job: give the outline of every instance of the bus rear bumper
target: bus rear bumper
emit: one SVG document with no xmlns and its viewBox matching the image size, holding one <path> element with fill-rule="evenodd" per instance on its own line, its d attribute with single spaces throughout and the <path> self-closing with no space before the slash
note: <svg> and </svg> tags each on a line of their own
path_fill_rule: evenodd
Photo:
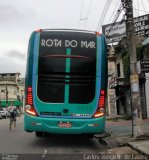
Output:
<svg viewBox="0 0 149 160">
<path fill-rule="evenodd" d="M 32 131 L 39 132 L 43 132 L 57 134 L 100 134 L 105 132 L 105 116 L 99 118 L 83 119 L 75 119 L 57 118 L 48 118 L 36 117 L 28 115 L 24 115 L 24 130 L 28 132 L 34 132 Z M 63 124 L 63 123 L 67 123 L 71 124 L 68 128 L 63 126 L 59 125 L 60 123 Z"/>
</svg>

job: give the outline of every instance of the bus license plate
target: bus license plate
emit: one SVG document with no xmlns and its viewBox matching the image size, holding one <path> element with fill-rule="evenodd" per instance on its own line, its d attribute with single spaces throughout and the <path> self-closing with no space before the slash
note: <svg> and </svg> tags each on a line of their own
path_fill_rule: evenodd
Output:
<svg viewBox="0 0 149 160">
<path fill-rule="evenodd" d="M 58 125 L 59 128 L 71 128 L 72 124 L 69 122 L 59 122 Z"/>
</svg>

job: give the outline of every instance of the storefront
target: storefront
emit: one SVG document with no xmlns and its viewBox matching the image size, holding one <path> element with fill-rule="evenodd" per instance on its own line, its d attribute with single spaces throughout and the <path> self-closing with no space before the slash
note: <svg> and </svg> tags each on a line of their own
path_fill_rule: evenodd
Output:
<svg viewBox="0 0 149 160">
<path fill-rule="evenodd" d="M 5 101 L 7 100 L 1 100 L 0 103 L 0 107 L 5 107 L 10 105 L 10 102 L 13 102 L 14 104 L 14 106 L 21 107 L 19 106 L 23 106 L 23 105 L 22 101 L 14 100 L 8 100 L 8 102 Z"/>
</svg>

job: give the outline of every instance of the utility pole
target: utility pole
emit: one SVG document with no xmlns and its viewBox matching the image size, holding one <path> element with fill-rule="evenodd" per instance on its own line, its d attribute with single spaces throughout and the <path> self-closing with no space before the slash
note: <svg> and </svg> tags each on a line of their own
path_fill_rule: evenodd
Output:
<svg viewBox="0 0 149 160">
<path fill-rule="evenodd" d="M 132 0 L 121 0 L 122 3 L 126 11 L 126 18 L 127 16 L 126 25 L 126 36 L 128 49 L 128 53 L 130 56 L 130 77 L 131 95 L 132 113 L 133 125 L 134 129 L 133 127 L 134 132 L 133 135 L 134 138 L 138 136 L 143 135 L 143 130 L 142 115 L 140 97 L 139 81 L 139 77 L 137 71 L 137 65 L 136 46 L 134 30 L 133 12 L 133 7 L 132 2 L 133 4 Z"/>
</svg>

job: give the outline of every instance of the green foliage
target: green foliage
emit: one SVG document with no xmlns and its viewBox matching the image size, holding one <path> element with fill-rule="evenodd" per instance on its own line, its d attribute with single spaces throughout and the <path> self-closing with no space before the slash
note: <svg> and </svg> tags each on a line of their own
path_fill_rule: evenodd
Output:
<svg viewBox="0 0 149 160">
<path fill-rule="evenodd" d="M 144 51 L 143 55 L 144 53 L 144 58 L 147 59 L 149 59 L 149 44 L 147 44 L 144 48 L 144 49 L 143 53 Z"/>
<path fill-rule="evenodd" d="M 121 58 L 122 56 L 123 68 L 125 79 L 125 83 L 128 83 L 129 82 L 130 68 L 130 58 L 128 52 L 126 52 L 126 51 L 122 53 Z M 145 47 L 146 46 L 141 45 L 139 46 L 138 46 L 136 50 L 137 56 L 137 60 L 141 59 L 142 57 L 143 59 L 143 54 Z"/>
<path fill-rule="evenodd" d="M 128 53 L 129 52 L 126 51 L 122 52 L 121 57 L 121 58 L 125 57 Z"/>
<path fill-rule="evenodd" d="M 137 47 L 136 50 L 137 56 L 137 60 L 141 59 L 143 56 L 143 54 L 145 46 L 141 45 Z"/>
<path fill-rule="evenodd" d="M 122 60 L 123 64 L 123 68 L 125 79 L 125 83 L 128 83 L 129 82 L 130 68 L 130 58 L 128 53 L 124 56 L 123 56 Z"/>
</svg>

